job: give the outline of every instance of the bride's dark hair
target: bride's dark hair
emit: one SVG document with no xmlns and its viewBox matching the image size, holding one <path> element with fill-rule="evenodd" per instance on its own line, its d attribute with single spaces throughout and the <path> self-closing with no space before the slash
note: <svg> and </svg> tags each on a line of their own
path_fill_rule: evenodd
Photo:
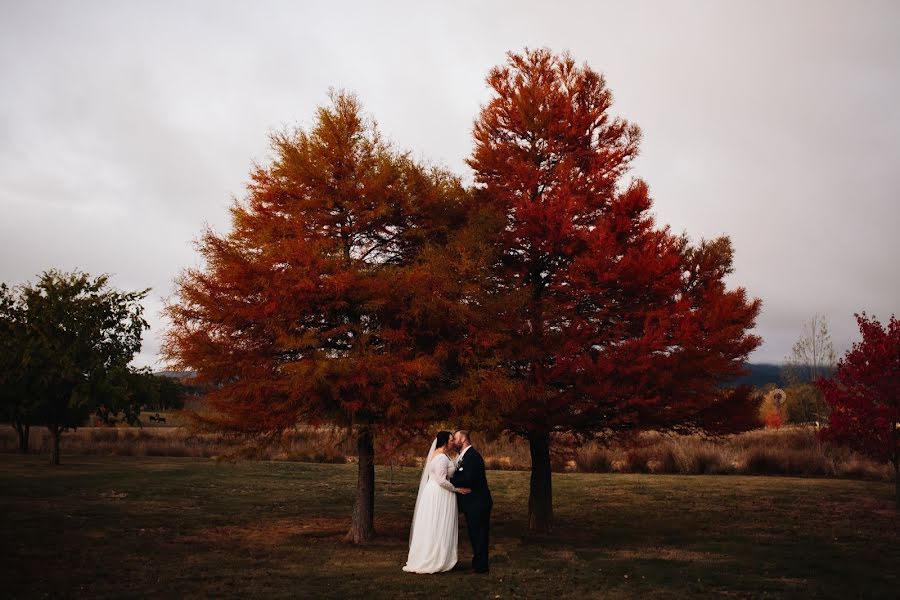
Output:
<svg viewBox="0 0 900 600">
<path fill-rule="evenodd" d="M 452 433 L 448 431 L 439 431 L 436 436 L 436 448 L 442 448 L 447 445 Z"/>
</svg>

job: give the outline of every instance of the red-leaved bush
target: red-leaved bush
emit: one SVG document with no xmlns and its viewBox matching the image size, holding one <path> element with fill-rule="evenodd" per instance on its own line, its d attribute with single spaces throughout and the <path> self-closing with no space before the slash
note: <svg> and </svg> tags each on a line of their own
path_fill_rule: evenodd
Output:
<svg viewBox="0 0 900 600">
<path fill-rule="evenodd" d="M 892 315 L 886 327 L 873 317 L 868 317 L 864 312 L 856 316 L 862 339 L 854 345 L 839 362 L 834 377 L 816 382 L 831 410 L 828 426 L 822 431 L 822 437 L 830 441 L 845 444 L 878 461 L 892 461 L 896 475 L 900 470 L 900 322 Z M 900 508 L 900 478 L 897 482 L 897 501 Z"/>
</svg>

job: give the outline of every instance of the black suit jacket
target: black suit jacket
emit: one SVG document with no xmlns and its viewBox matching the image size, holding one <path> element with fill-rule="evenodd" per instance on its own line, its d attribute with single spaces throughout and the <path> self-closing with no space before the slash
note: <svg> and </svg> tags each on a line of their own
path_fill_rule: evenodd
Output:
<svg viewBox="0 0 900 600">
<path fill-rule="evenodd" d="M 472 510 L 478 510 L 489 509 L 492 505 L 492 499 L 486 478 L 486 472 L 484 460 L 474 447 L 469 447 L 460 461 L 454 474 L 451 479 L 451 483 L 456 487 L 471 488 L 471 494 L 457 494 L 458 507 L 463 513 Z"/>
</svg>

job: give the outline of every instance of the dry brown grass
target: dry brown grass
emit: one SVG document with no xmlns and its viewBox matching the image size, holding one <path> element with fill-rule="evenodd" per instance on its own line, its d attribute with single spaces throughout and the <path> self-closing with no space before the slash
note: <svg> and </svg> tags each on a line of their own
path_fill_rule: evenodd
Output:
<svg viewBox="0 0 900 600">
<path fill-rule="evenodd" d="M 210 433 L 192 433 L 183 427 L 148 427 L 142 428 L 120 426 L 116 427 L 85 427 L 64 433 L 61 443 L 62 453 L 86 455 L 156 456 L 211 458 L 238 458 L 326 463 L 347 463 L 351 447 L 338 433 L 325 429 L 299 430 L 288 432 L 275 444 L 260 446 L 240 438 Z M 32 453 L 50 453 L 52 439 L 46 428 L 32 428 L 29 445 Z M 19 446 L 12 427 L 5 427 L 0 430 L 0 452 L 16 452 Z"/>
<path fill-rule="evenodd" d="M 558 437 L 553 444 L 552 463 L 554 471 L 687 474 L 747 474 L 833 477 L 889 481 L 893 479 L 893 472 L 888 463 L 880 465 L 848 449 L 819 442 L 812 429 L 800 427 L 758 430 L 721 438 L 712 438 L 699 435 L 669 435 L 656 432 L 646 432 L 626 441 L 605 445 L 599 442 L 579 443 L 565 436 Z M 345 432 L 329 428 L 302 427 L 285 433 L 273 444 L 262 446 L 247 440 L 211 433 L 193 434 L 183 427 L 139 427 L 87 427 L 63 434 L 62 451 L 67 454 L 225 458 L 326 463 L 355 462 L 354 445 Z M 530 470 L 530 456 L 527 443 L 519 438 L 500 437 L 475 439 L 489 470 Z M 391 452 L 380 450 L 376 453 L 379 464 L 416 467 L 423 463 L 422 449 L 428 445 L 428 440 L 414 439 Z M 44 428 L 33 428 L 31 435 L 31 452 L 50 453 L 51 438 Z M 0 452 L 17 452 L 17 442 L 12 427 L 1 427 L 0 432 Z"/>
</svg>

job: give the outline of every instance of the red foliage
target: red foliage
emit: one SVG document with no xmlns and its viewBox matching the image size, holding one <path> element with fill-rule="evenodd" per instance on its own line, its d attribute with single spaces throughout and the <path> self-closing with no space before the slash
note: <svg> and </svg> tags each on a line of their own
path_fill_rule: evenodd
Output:
<svg viewBox="0 0 900 600">
<path fill-rule="evenodd" d="M 900 451 L 900 353 L 900 322 L 892 315 L 886 326 L 864 312 L 855 315 L 862 338 L 842 357 L 832 378 L 816 382 L 831 410 L 828 426 L 820 433 L 824 439 L 847 445 L 877 460 L 892 461 L 897 470 Z"/>
<path fill-rule="evenodd" d="M 723 279 L 732 269 L 732 247 L 726 237 L 693 245 L 684 237 L 655 226 L 648 186 L 641 179 L 622 185 L 620 180 L 638 151 L 639 127 L 607 114 L 613 98 L 602 76 L 586 66 L 578 67 L 571 58 L 538 50 L 509 55 L 509 64 L 493 69 L 487 80 L 495 93 L 475 125 L 475 150 L 469 162 L 480 186 L 480 202 L 503 217 L 494 240 L 495 259 L 492 288 L 507 300 L 493 304 L 484 330 L 500 334 L 490 356 L 500 369 L 486 381 L 496 401 L 489 412 L 503 428 L 526 436 L 535 431 L 582 431 L 645 428 L 702 428 L 720 431 L 751 426 L 757 413 L 746 393 L 720 389 L 721 382 L 741 375 L 743 360 L 761 341 L 748 333 L 760 309 L 760 300 L 748 300 L 744 289 L 726 290 Z"/>
</svg>

